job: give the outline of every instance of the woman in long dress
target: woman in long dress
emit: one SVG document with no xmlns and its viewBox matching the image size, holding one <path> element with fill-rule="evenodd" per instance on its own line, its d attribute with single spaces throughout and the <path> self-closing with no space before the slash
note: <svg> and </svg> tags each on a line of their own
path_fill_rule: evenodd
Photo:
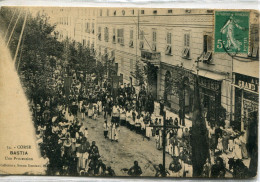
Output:
<svg viewBox="0 0 260 182">
<path fill-rule="evenodd" d="M 241 136 L 239 138 L 241 142 L 241 145 L 242 157 L 246 159 L 248 158 L 248 154 L 246 146 L 246 134 L 245 136 L 244 131 Z"/>
<path fill-rule="evenodd" d="M 242 155 L 241 142 L 239 138 L 236 138 L 234 141 L 234 159 L 242 159 Z"/>
</svg>

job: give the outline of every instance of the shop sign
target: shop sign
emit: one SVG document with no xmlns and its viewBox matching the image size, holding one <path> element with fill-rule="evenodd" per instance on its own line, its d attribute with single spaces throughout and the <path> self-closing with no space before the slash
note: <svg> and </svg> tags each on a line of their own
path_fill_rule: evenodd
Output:
<svg viewBox="0 0 260 182">
<path fill-rule="evenodd" d="M 239 74 L 236 74 L 235 85 L 236 85 L 241 88 L 253 91 L 257 93 L 258 93 L 258 84 L 259 86 L 258 78 L 256 78 L 252 77 Z"/>
<path fill-rule="evenodd" d="M 200 77 L 199 80 L 199 85 L 202 87 L 206 88 L 210 90 L 218 91 L 220 88 L 220 82 L 215 80 L 207 79 L 209 78 Z"/>
</svg>

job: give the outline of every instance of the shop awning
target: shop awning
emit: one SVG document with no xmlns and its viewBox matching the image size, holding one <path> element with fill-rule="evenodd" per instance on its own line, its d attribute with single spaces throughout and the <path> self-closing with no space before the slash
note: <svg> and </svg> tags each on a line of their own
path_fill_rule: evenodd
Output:
<svg viewBox="0 0 260 182">
<path fill-rule="evenodd" d="M 199 70 L 198 74 L 200 74 L 198 75 L 204 77 L 219 81 L 221 81 L 225 79 L 225 75 L 223 74 L 219 74 L 204 70 Z"/>
</svg>

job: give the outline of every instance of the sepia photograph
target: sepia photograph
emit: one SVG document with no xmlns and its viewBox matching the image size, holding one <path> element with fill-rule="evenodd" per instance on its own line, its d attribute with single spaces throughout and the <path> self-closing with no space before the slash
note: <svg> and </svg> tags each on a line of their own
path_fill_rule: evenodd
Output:
<svg viewBox="0 0 260 182">
<path fill-rule="evenodd" d="M 121 177 L 138 178 L 142 177 L 169 178 L 251 179 L 257 177 L 258 163 L 259 80 L 259 11 L 250 9 L 206 9 L 119 7 L 58 7 L 1 6 L 0 11 L 0 166 L 0 175 L 102 177 Z"/>
</svg>

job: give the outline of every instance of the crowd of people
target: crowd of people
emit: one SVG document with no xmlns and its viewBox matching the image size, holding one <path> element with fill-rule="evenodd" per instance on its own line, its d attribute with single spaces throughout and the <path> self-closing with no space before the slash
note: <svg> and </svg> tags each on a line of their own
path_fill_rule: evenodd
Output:
<svg viewBox="0 0 260 182">
<path fill-rule="evenodd" d="M 186 177 L 192 177 L 191 144 L 191 127 L 185 127 L 178 117 L 175 118 L 163 116 L 163 112 L 159 103 L 155 102 L 152 95 L 146 91 L 145 87 L 142 87 L 138 93 L 130 84 L 122 84 L 118 89 L 116 94 L 114 94 L 110 83 L 104 81 L 101 87 L 96 85 L 89 87 L 89 81 L 74 71 L 69 74 L 72 78 L 69 87 L 64 86 L 66 74 L 59 70 L 55 70 L 51 80 L 55 84 L 51 85 L 56 95 L 49 95 L 42 97 L 33 100 L 31 105 L 34 113 L 35 126 L 37 129 L 37 141 L 41 149 L 42 155 L 46 162 L 46 174 L 53 175 L 84 175 L 115 176 L 115 173 L 111 166 L 104 164 L 95 141 L 89 141 L 88 133 L 88 129 L 84 123 L 89 118 L 94 121 L 99 117 L 104 117 L 104 137 L 114 142 L 120 142 L 120 127 L 122 126 L 145 137 L 149 140 L 155 138 L 156 149 L 163 150 L 163 125 L 166 121 L 166 135 L 165 150 L 173 159 L 166 171 L 161 164 L 156 167 L 156 172 L 155 176 Z M 237 161 L 248 157 L 245 146 L 245 140 L 243 132 L 239 134 L 233 131 L 228 123 L 223 127 L 211 125 L 207 123 L 210 150 L 210 154 L 203 168 L 203 177 L 224 177 L 227 169 Z M 133 167 L 128 170 L 128 175 L 135 176 L 140 176 L 142 172 L 136 160 Z M 232 160 L 229 160 L 225 154 L 234 154 Z"/>
<path fill-rule="evenodd" d="M 64 78 L 62 77 L 63 73 L 59 71 L 53 75 L 52 80 L 56 83 L 51 88 L 56 91 L 56 96 L 48 96 L 33 101 L 31 105 L 34 112 L 35 126 L 37 129 L 36 133 L 37 141 L 40 147 L 42 155 L 45 160 L 46 172 L 47 175 L 71 175 L 69 176 L 81 175 L 115 176 L 115 173 L 111 166 L 104 164 L 95 141 L 89 141 L 88 132 L 88 128 L 84 126 L 85 111 L 84 108 L 83 100 L 91 103 L 88 110 L 88 116 L 95 118 L 95 110 L 93 104 L 96 97 L 92 97 L 91 92 L 87 95 L 83 88 L 84 88 L 85 84 L 74 76 L 68 95 L 66 95 L 66 91 L 64 85 Z M 81 117 L 77 117 L 79 112 L 83 113 Z M 91 106 L 94 112 L 90 114 Z M 87 96 L 89 98 L 83 98 Z"/>
</svg>

